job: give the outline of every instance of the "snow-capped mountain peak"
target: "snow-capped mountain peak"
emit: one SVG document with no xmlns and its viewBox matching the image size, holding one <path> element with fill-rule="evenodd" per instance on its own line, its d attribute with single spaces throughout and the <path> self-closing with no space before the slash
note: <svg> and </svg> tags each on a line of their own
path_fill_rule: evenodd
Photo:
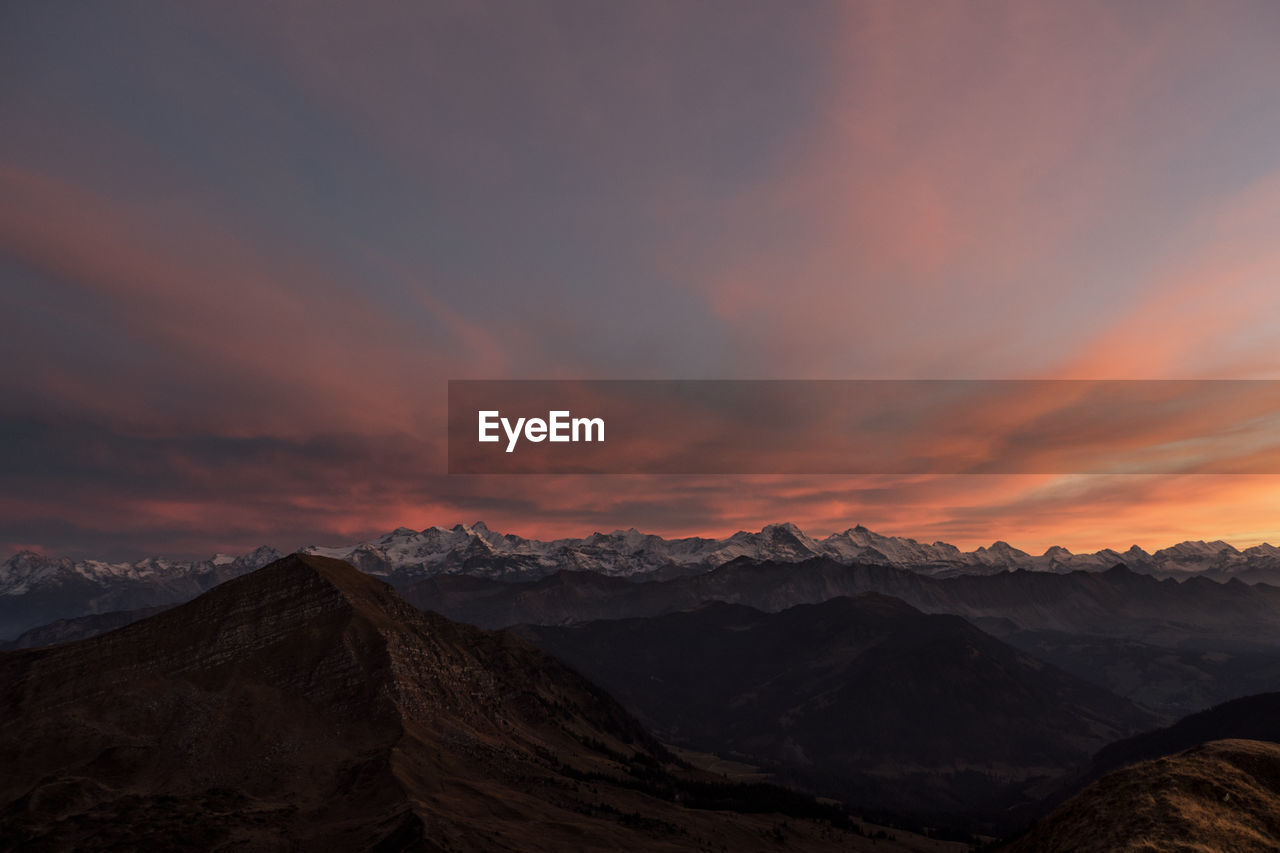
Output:
<svg viewBox="0 0 1280 853">
<path fill-rule="evenodd" d="M 299 551 L 343 559 L 364 571 L 400 584 L 443 574 L 461 574 L 507 581 L 543 578 L 562 570 L 585 571 L 639 580 L 705 573 L 738 558 L 792 563 L 821 558 L 848 564 L 880 564 L 938 577 L 968 574 L 990 574 L 1019 569 L 1051 572 L 1106 571 L 1121 563 L 1131 571 L 1164 577 L 1206 576 L 1212 579 L 1280 582 L 1280 549 L 1267 543 L 1240 550 L 1222 541 L 1188 541 L 1150 553 L 1135 545 L 1122 553 L 1111 549 L 1077 554 L 1057 545 L 1034 557 L 1002 540 L 967 552 L 940 540 L 927 545 L 911 538 L 883 535 L 860 525 L 817 539 L 790 522 L 767 525 L 758 531 L 740 531 L 721 539 L 698 537 L 668 539 L 631 528 L 574 539 L 539 540 L 495 531 L 479 521 L 469 525 L 433 526 L 418 530 L 403 526 L 364 542 L 334 546 L 311 545 Z M 152 557 L 132 562 L 74 561 L 23 550 L 0 565 L 0 635 L 72 615 L 174 603 L 196 596 L 216 583 L 265 565 L 281 556 L 273 548 L 263 547 L 239 557 L 219 553 L 206 560 L 184 562 Z M 33 606 L 35 594 L 48 605 Z"/>
</svg>

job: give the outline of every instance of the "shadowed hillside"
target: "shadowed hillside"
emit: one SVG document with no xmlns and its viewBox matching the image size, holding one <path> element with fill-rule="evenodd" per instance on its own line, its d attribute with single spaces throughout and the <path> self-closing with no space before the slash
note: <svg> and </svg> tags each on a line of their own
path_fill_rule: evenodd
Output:
<svg viewBox="0 0 1280 853">
<path fill-rule="evenodd" d="M 669 742 L 763 763 L 781 774 L 856 804 L 927 816 L 996 815 L 1030 783 L 1068 771 L 1109 741 L 1152 725 L 1154 717 L 1130 703 L 1005 645 L 956 616 L 924 614 L 896 599 L 872 594 L 768 613 L 715 601 L 684 612 L 654 617 L 584 623 L 568 627 L 524 626 L 519 631 L 605 687 Z"/>
</svg>

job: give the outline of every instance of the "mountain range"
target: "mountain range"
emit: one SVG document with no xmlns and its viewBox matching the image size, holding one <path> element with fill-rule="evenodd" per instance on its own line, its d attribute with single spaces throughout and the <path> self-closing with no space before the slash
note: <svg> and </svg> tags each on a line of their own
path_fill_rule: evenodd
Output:
<svg viewBox="0 0 1280 853">
<path fill-rule="evenodd" d="M 222 584 L 193 601 L 92 639 L 40 649 L 0 653 L 0 836 L 10 848 L 61 850 L 167 849 L 436 851 L 685 850 L 755 849 L 781 842 L 810 850 L 883 849 L 841 811 L 797 794 L 765 786 L 737 785 L 677 758 L 606 693 L 550 656 L 510 633 L 488 632 L 415 610 L 385 584 L 339 561 L 297 554 Z M 892 848 L 941 851 L 960 847 L 900 834 Z"/>
<path fill-rule="evenodd" d="M 248 554 L 237 557 L 220 554 L 206 560 L 185 562 L 154 558 L 125 563 L 47 557 L 28 551 L 22 551 L 0 565 L 0 639 L 14 637 L 29 629 L 62 619 L 166 606 L 189 600 L 224 581 L 265 566 L 281 556 L 275 549 L 261 547 Z"/>
<path fill-rule="evenodd" d="M 1280 692 L 1240 698 L 1157 729 L 1158 715 L 1007 641 L 1087 628 L 1098 643 L 1144 628 L 1153 640 L 1231 644 L 1276 622 L 1272 586 L 1158 579 L 1121 569 L 1060 575 L 1028 571 L 935 578 L 884 565 L 846 565 L 828 558 L 778 563 L 741 557 L 698 575 L 646 581 L 567 571 L 524 583 L 442 574 L 405 585 L 409 599 L 429 594 L 493 621 L 537 615 L 511 630 L 491 631 L 418 609 L 392 586 L 331 557 L 296 554 L 224 581 L 189 602 L 160 610 L 90 616 L 105 633 L 76 641 L 77 619 L 44 629 L 55 644 L 0 654 L 0 840 L 18 849 L 579 850 L 626 849 L 704 851 L 750 849 L 961 851 L 971 845 L 910 833 L 904 825 L 1007 835 L 1038 819 L 1010 850 L 1270 850 L 1280 836 Z M 591 621 L 549 618 L 573 610 L 613 614 Z"/>
<path fill-rule="evenodd" d="M 592 571 L 611 576 L 647 576 L 655 579 L 701 573 L 738 558 L 798 562 L 816 557 L 905 568 L 930 576 L 994 573 L 1018 569 L 1059 573 L 1103 570 L 1122 563 L 1134 571 L 1161 577 L 1200 574 L 1224 581 L 1236 576 L 1245 581 L 1280 580 L 1280 548 L 1266 543 L 1240 550 L 1223 541 L 1188 541 L 1149 553 L 1135 545 L 1123 552 L 1108 549 L 1077 555 L 1057 545 L 1039 555 L 1032 555 L 1001 541 L 966 552 L 946 542 L 922 543 L 910 538 L 881 535 L 860 525 L 819 539 L 809 536 L 792 523 L 770 524 L 758 532 L 740 531 L 724 539 L 694 537 L 670 540 L 633 529 L 591 534 L 585 538 L 542 541 L 492 531 L 481 521 L 469 526 L 432 527 L 419 531 L 403 527 L 368 542 L 340 547 L 307 546 L 301 551 L 343 559 L 372 574 L 392 576 L 463 574 L 500 579 L 533 579 L 561 570 Z"/>
<path fill-rule="evenodd" d="M 891 567 L 928 577 L 942 578 L 1023 570 L 1057 574 L 1104 571 L 1121 563 L 1134 572 L 1161 578 L 1205 578 L 1217 581 L 1266 582 L 1280 584 L 1280 548 L 1266 544 L 1239 550 L 1224 542 L 1186 542 L 1149 553 L 1135 546 L 1123 552 L 1107 549 L 1090 554 L 1074 554 L 1057 546 L 1036 557 L 1000 541 L 967 553 L 942 541 L 926 545 L 909 538 L 884 536 L 859 526 L 817 540 L 790 523 L 772 524 L 757 532 L 741 531 L 723 539 L 699 538 L 666 539 L 631 529 L 573 539 L 543 541 L 495 532 L 479 521 L 472 526 L 400 528 L 368 542 L 341 546 L 306 546 L 300 552 L 346 560 L 358 568 L 400 586 L 443 575 L 459 575 L 507 582 L 540 580 L 562 571 L 578 571 L 633 580 L 666 580 L 704 574 L 742 557 L 761 562 L 794 563 L 821 558 L 839 563 Z M 281 556 L 275 549 L 263 547 L 243 556 L 216 555 L 206 560 L 184 562 L 152 557 L 129 563 L 47 557 L 23 550 L 0 565 L 0 640 L 13 638 L 25 631 L 60 619 L 173 604 L 192 598 L 221 581 L 260 567 Z"/>
<path fill-rule="evenodd" d="M 1027 653 L 1169 717 L 1180 716 L 1238 696 L 1280 688 L 1280 588 L 1264 584 L 1219 583 L 1200 577 L 1161 580 L 1120 567 L 1103 572 L 1046 573 L 1027 571 L 934 578 L 890 566 L 845 564 L 817 557 L 800 563 L 761 562 L 740 558 L 707 573 L 661 581 L 636 582 L 587 572 L 561 572 L 534 582 L 514 583 L 444 574 L 408 584 L 402 592 L 413 604 L 461 620 L 493 628 L 520 624 L 561 625 L 582 621 L 652 617 L 696 607 L 707 601 L 725 601 L 769 612 L 872 592 L 896 598 L 928 614 L 954 614 Z"/>
</svg>

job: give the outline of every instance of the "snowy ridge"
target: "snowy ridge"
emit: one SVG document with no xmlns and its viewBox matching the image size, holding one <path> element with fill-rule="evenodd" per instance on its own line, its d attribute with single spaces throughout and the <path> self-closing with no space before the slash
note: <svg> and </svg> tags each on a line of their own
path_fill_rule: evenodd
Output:
<svg viewBox="0 0 1280 853">
<path fill-rule="evenodd" d="M 189 600 L 225 581 L 267 565 L 282 556 L 274 548 L 262 547 L 242 556 L 213 555 L 210 559 L 186 562 L 152 557 L 132 562 L 112 562 L 49 557 L 30 551 L 21 551 L 0 565 L 0 640 L 14 637 L 26 630 L 57 620 L 110 612 L 167 606 Z"/>
<path fill-rule="evenodd" d="M 756 532 L 741 531 L 722 539 L 696 537 L 669 539 L 631 529 L 553 540 L 536 540 L 490 530 L 482 521 L 471 525 L 435 526 L 417 530 L 403 526 L 367 542 L 338 546 L 307 545 L 298 551 L 347 560 L 366 572 L 396 581 L 445 574 L 463 574 L 505 580 L 533 580 L 561 570 L 592 571 L 611 576 L 655 579 L 706 572 L 740 557 L 763 561 L 794 562 L 822 556 L 846 563 L 860 562 L 889 565 L 932 576 L 995 573 L 1019 569 L 1045 572 L 1104 571 L 1122 562 L 1132 570 L 1162 577 L 1205 575 L 1216 579 L 1280 580 L 1280 548 L 1266 543 L 1241 550 L 1223 541 L 1188 541 L 1150 553 L 1135 545 L 1123 552 L 1107 549 L 1078 555 L 1056 545 L 1035 556 L 1001 541 L 967 552 L 945 542 L 922 543 L 911 538 L 881 535 L 860 525 L 819 539 L 809 536 L 792 523 L 771 524 Z M 183 562 L 151 557 L 129 563 L 47 557 L 26 550 L 0 564 L 0 597 L 22 596 L 32 591 L 81 584 L 104 588 L 135 585 L 206 586 L 264 566 L 281 554 L 266 546 L 241 556 L 217 554 L 203 561 Z"/>
<path fill-rule="evenodd" d="M 106 587 L 114 584 L 160 580 L 171 582 L 187 578 L 217 577 L 223 580 L 264 566 L 281 556 L 277 550 L 265 546 L 240 557 L 218 554 L 207 560 L 187 562 L 173 561 L 156 557 L 149 557 L 130 563 L 93 560 L 73 561 L 67 558 L 47 557 L 32 551 L 21 551 L 0 566 L 0 595 L 21 595 L 34 588 L 55 585 L 64 585 L 80 581 Z"/>
<path fill-rule="evenodd" d="M 1186 542 L 1150 553 L 1135 545 L 1123 552 L 1108 549 L 1077 555 L 1060 546 L 1052 546 L 1041 555 L 1032 555 L 1001 540 L 967 553 L 946 542 L 922 543 L 906 537 L 883 536 L 860 525 L 818 540 L 790 523 L 770 524 L 758 532 L 740 531 L 724 539 L 694 537 L 670 540 L 633 529 L 593 534 L 583 538 L 545 541 L 498 533 L 479 522 L 447 528 L 435 526 L 420 531 L 403 527 L 368 542 L 340 547 L 309 546 L 303 552 L 345 559 L 365 571 L 396 581 L 442 574 L 463 574 L 505 580 L 531 580 L 562 570 L 592 571 L 616 577 L 661 578 L 706 572 L 739 557 L 778 562 L 796 562 L 821 556 L 839 561 L 882 564 L 939 577 L 967 574 L 989 574 L 1020 569 L 1045 572 L 1104 571 L 1122 562 L 1132 570 L 1162 577 L 1182 577 L 1199 574 L 1223 581 L 1235 577 L 1251 582 L 1262 580 L 1280 582 L 1280 548 L 1267 544 L 1239 550 L 1224 542 Z"/>
<path fill-rule="evenodd" d="M 756 532 L 740 531 L 722 539 L 698 537 L 668 539 L 631 529 L 546 541 L 497 532 L 480 523 L 449 527 L 399 528 L 367 542 L 338 546 L 308 546 L 299 551 L 347 560 L 360 569 L 400 585 L 442 575 L 462 575 L 502 581 L 533 581 L 563 570 L 591 572 L 634 580 L 660 580 L 708 572 L 737 558 L 788 564 L 820 557 L 840 562 L 885 565 L 933 577 L 996 573 L 1018 570 L 1059 573 L 1078 571 L 1102 572 L 1122 563 L 1132 571 L 1163 577 L 1203 577 L 1218 581 L 1266 582 L 1280 585 L 1280 548 L 1267 544 L 1241 550 L 1221 541 L 1189 541 L 1149 553 L 1136 545 L 1123 552 L 1107 549 L 1090 554 L 1075 554 L 1057 545 L 1036 556 L 999 541 L 966 553 L 946 542 L 923 543 L 910 538 L 880 535 L 860 525 L 822 538 L 811 537 L 791 523 L 771 524 Z M 204 560 L 184 562 L 152 557 L 133 562 L 75 561 L 22 551 L 0 565 L 0 641 L 57 619 L 169 605 L 188 600 L 224 581 L 266 565 L 281 555 L 265 546 L 238 558 L 221 553 Z"/>
</svg>

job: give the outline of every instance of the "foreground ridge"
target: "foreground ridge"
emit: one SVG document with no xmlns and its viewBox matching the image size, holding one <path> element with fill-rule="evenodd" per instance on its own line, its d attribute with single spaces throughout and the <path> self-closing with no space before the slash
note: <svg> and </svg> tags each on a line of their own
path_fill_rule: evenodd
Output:
<svg viewBox="0 0 1280 853">
<path fill-rule="evenodd" d="M 1247 740 L 1218 740 L 1173 755 L 1118 770 L 1097 781 L 1049 815 L 1018 840 L 1002 849 L 1011 853 L 1105 853 L 1131 851 L 1158 853 L 1193 850 L 1229 850 L 1241 853 L 1263 853 L 1280 849 L 1280 744 Z"/>
</svg>

